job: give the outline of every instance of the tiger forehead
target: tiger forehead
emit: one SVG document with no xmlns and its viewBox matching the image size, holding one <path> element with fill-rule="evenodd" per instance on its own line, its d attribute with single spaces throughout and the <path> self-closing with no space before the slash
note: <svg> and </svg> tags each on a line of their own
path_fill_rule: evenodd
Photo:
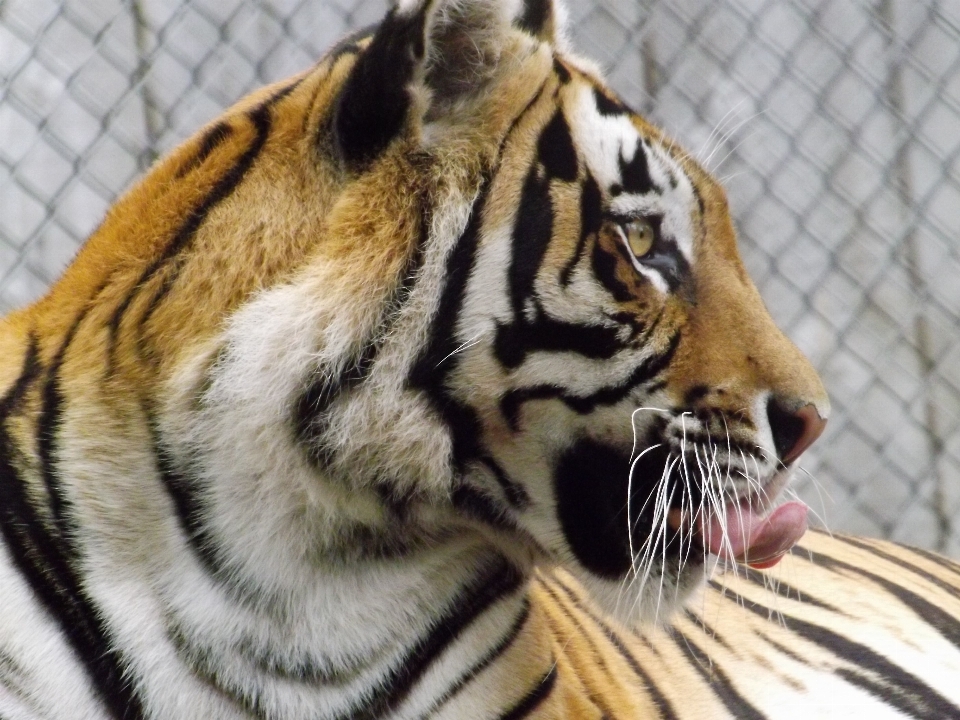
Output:
<svg viewBox="0 0 960 720">
<path fill-rule="evenodd" d="M 710 178 L 705 173 L 689 174 L 688 169 L 696 171 L 696 167 L 681 150 L 657 129 L 627 107 L 592 77 L 575 70 L 558 94 L 558 110 L 562 112 L 578 155 L 591 179 L 599 185 L 605 197 L 608 212 L 615 217 L 657 217 L 688 262 L 693 260 L 696 230 L 702 219 L 703 206 L 697 186 L 703 177 Z"/>
</svg>

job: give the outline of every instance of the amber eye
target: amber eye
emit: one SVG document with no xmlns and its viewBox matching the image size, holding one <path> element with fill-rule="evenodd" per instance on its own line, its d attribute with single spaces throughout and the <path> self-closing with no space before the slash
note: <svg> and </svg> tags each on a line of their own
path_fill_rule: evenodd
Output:
<svg viewBox="0 0 960 720">
<path fill-rule="evenodd" d="M 639 259 L 644 257 L 652 250 L 655 240 L 655 231 L 649 221 L 641 218 L 619 224 L 618 229 L 622 238 L 635 257 Z"/>
</svg>

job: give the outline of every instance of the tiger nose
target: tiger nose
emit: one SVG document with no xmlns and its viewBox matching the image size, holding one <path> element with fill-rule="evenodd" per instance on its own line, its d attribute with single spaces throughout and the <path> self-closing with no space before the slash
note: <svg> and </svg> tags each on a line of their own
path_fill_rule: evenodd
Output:
<svg viewBox="0 0 960 720">
<path fill-rule="evenodd" d="M 785 403 L 775 397 L 770 397 L 767 406 L 767 413 L 777 454 L 783 464 L 788 465 L 796 460 L 822 433 L 826 425 L 826 419 L 822 418 L 813 403 L 805 405 L 796 410 L 789 409 Z"/>
</svg>

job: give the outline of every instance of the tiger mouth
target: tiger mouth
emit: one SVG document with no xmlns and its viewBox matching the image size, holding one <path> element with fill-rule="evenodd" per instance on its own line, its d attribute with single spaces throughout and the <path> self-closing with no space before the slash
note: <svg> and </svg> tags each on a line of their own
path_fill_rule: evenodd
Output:
<svg viewBox="0 0 960 720">
<path fill-rule="evenodd" d="M 764 494 L 731 499 L 723 505 L 722 512 L 704 509 L 695 514 L 675 508 L 670 510 L 667 517 L 668 526 L 676 533 L 692 530 L 692 537 L 709 553 L 727 561 L 757 569 L 766 569 L 774 566 L 784 557 L 806 532 L 808 507 L 800 501 L 785 502 L 772 507 Z"/>
</svg>

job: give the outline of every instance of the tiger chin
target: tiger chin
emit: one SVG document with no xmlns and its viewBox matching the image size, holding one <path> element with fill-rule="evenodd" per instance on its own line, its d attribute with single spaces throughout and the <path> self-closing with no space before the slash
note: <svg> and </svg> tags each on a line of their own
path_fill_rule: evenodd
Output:
<svg viewBox="0 0 960 720">
<path fill-rule="evenodd" d="M 816 372 L 773 323 L 739 258 L 724 191 L 689 155 L 607 89 L 594 66 L 569 51 L 561 8 L 548 0 L 403 0 L 370 32 L 345 39 L 312 69 L 246 98 L 158 164 L 114 208 L 46 298 L 0 323 L 0 608 L 0 656 L 18 659 L 13 706 L 25 717 L 276 718 L 505 716 L 551 678 L 548 625 L 527 593 L 533 572 L 565 568 L 589 585 L 605 608 L 633 624 L 669 614 L 718 558 L 757 567 L 776 563 L 805 529 L 805 511 L 796 503 L 777 504 L 793 465 L 822 431 L 830 406 Z"/>
</svg>

